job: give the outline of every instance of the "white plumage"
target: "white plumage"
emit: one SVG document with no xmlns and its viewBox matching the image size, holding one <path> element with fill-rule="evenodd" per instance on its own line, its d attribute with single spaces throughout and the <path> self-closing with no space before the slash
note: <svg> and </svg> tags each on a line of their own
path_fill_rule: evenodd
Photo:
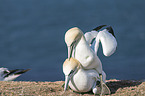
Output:
<svg viewBox="0 0 145 96">
<path fill-rule="evenodd" d="M 15 79 L 21 75 L 22 74 L 30 70 L 31 69 L 25 69 L 27 70 L 21 69 L 9 70 L 6 68 L 2 68 L 4 67 L 0 68 L 0 81 L 11 81 Z"/>
<path fill-rule="evenodd" d="M 115 52 L 117 47 L 117 43 L 116 39 L 114 35 L 113 28 L 112 30 L 111 26 L 108 27 L 100 31 L 99 30 L 103 27 L 105 26 L 103 24 L 102 26 L 98 28 L 98 27 L 93 30 L 90 32 L 86 32 L 84 36 L 85 36 L 87 42 L 88 42 L 91 46 L 94 41 L 95 43 L 93 47 L 92 45 L 94 52 L 95 50 L 95 52 L 97 56 L 97 52 L 99 47 L 99 43 L 101 42 L 103 50 L 103 54 L 106 56 L 110 56 L 111 55 Z"/>
<path fill-rule="evenodd" d="M 110 26 L 100 31 L 100 29 L 107 25 L 103 25 L 96 28 L 90 32 L 88 32 L 84 35 L 82 31 L 79 28 L 75 27 L 68 30 L 65 35 L 65 41 L 67 45 L 68 49 L 68 62 L 72 56 L 74 58 L 79 62 L 82 67 L 77 70 L 77 72 L 73 72 L 74 74 L 70 76 L 69 76 L 71 67 L 69 68 L 63 68 L 65 76 L 65 91 L 68 84 L 69 79 L 70 81 L 69 85 L 74 91 L 81 92 L 86 92 L 92 89 L 95 95 L 97 92 L 96 86 L 95 83 L 98 79 L 100 81 L 100 85 L 101 91 L 100 95 L 104 94 L 106 90 L 109 95 L 110 91 L 106 84 L 105 85 L 106 75 L 102 68 L 102 64 L 100 60 L 97 55 L 98 48 L 99 46 L 99 42 L 101 42 L 103 50 L 103 54 L 106 56 L 108 56 L 112 55 L 115 51 L 117 46 L 117 42 L 114 35 L 113 30 Z M 65 71 L 65 69 L 69 70 L 70 71 Z M 91 45 L 94 43 L 94 46 Z M 93 50 L 90 48 L 93 47 Z M 104 89 L 105 87 L 105 91 L 104 91 Z M 68 72 L 69 74 L 67 74 Z"/>
<path fill-rule="evenodd" d="M 64 90 L 66 90 L 68 85 L 69 85 L 69 87 L 73 90 L 77 92 L 88 92 L 92 90 L 94 94 L 99 94 L 97 90 L 96 83 L 98 80 L 99 82 L 99 76 L 98 72 L 94 69 L 91 69 L 87 70 L 83 69 L 83 68 L 79 62 L 79 61 L 74 58 L 69 58 L 71 59 L 66 59 L 63 65 L 63 71 L 65 75 L 65 86 Z M 103 71 L 103 77 L 104 77 L 103 79 L 104 83 L 106 79 L 106 75 Z"/>
</svg>

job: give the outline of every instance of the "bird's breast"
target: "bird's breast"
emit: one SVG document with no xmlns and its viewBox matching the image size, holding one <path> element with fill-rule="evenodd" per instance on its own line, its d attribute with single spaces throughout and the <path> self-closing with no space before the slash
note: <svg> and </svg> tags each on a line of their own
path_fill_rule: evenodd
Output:
<svg viewBox="0 0 145 96">
<path fill-rule="evenodd" d="M 94 79 L 87 73 L 88 72 L 82 69 L 79 69 L 77 73 L 72 77 L 69 83 L 70 88 L 75 91 L 78 92 L 86 92 L 90 91 L 95 81 L 95 79 Z"/>
</svg>

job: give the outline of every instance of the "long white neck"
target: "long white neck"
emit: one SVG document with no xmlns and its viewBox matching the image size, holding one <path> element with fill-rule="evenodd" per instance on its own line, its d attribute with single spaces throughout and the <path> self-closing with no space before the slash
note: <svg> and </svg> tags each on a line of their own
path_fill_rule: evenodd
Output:
<svg viewBox="0 0 145 96">
<path fill-rule="evenodd" d="M 89 52 L 87 51 L 90 50 L 90 47 L 84 36 L 82 36 L 80 40 L 76 46 L 75 49 L 75 51 L 80 50 L 77 52 L 81 52 L 83 51 L 85 53 Z M 82 54 L 84 53 L 80 53 Z"/>
<path fill-rule="evenodd" d="M 90 69 L 94 68 L 100 73 L 102 73 L 102 64 L 99 58 L 98 57 L 90 47 L 86 40 L 84 36 L 82 36 L 80 40 L 76 46 L 74 50 L 74 58 L 78 60 L 80 62 L 84 69 Z"/>
<path fill-rule="evenodd" d="M 76 45 L 74 49 L 73 56 L 75 58 L 80 61 L 80 58 L 83 57 L 85 56 L 83 55 L 88 55 L 90 52 L 90 47 L 86 40 L 84 36 L 82 36 L 78 43 Z M 82 62 L 81 61 L 81 63 L 82 63 Z"/>
<path fill-rule="evenodd" d="M 88 42 L 87 44 L 86 40 L 84 36 L 82 36 L 78 44 L 79 45 L 83 44 L 88 45 Z"/>
<path fill-rule="evenodd" d="M 73 55 L 74 59 L 77 54 L 75 53 L 78 52 L 79 52 L 79 53 L 83 51 L 85 52 L 86 54 L 87 51 L 86 49 L 86 52 L 84 51 L 86 48 L 86 46 L 88 50 L 89 46 L 89 45 L 86 40 L 84 36 L 83 35 L 77 44 L 74 49 L 72 57 Z M 79 50 L 80 50 L 81 51 L 79 51 Z"/>
</svg>

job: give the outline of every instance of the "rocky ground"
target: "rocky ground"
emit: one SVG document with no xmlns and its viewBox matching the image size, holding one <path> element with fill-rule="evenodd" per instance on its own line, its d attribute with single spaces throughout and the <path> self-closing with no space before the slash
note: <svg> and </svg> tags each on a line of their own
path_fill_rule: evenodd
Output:
<svg viewBox="0 0 145 96">
<path fill-rule="evenodd" d="M 63 87 L 64 81 L 48 82 L 32 82 L 26 81 L 28 82 L 20 81 L 12 81 L 10 82 L 0 81 L 0 96 L 18 96 L 22 95 L 37 96 L 70 96 L 94 96 L 92 92 L 84 93 L 78 93 L 74 92 L 70 89 L 68 89 L 64 94 Z M 145 82 L 141 81 L 127 80 L 117 80 L 113 79 L 115 80 L 109 80 L 108 79 L 107 84 L 111 91 L 111 95 L 106 95 L 109 96 L 145 96 Z"/>
</svg>

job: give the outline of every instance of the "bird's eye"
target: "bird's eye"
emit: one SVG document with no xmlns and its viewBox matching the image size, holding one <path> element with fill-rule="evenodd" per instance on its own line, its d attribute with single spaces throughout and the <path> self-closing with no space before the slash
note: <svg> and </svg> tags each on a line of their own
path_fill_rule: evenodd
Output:
<svg viewBox="0 0 145 96">
<path fill-rule="evenodd" d="M 77 41 L 72 41 L 74 42 L 70 45 L 73 46 L 76 42 Z"/>
</svg>

